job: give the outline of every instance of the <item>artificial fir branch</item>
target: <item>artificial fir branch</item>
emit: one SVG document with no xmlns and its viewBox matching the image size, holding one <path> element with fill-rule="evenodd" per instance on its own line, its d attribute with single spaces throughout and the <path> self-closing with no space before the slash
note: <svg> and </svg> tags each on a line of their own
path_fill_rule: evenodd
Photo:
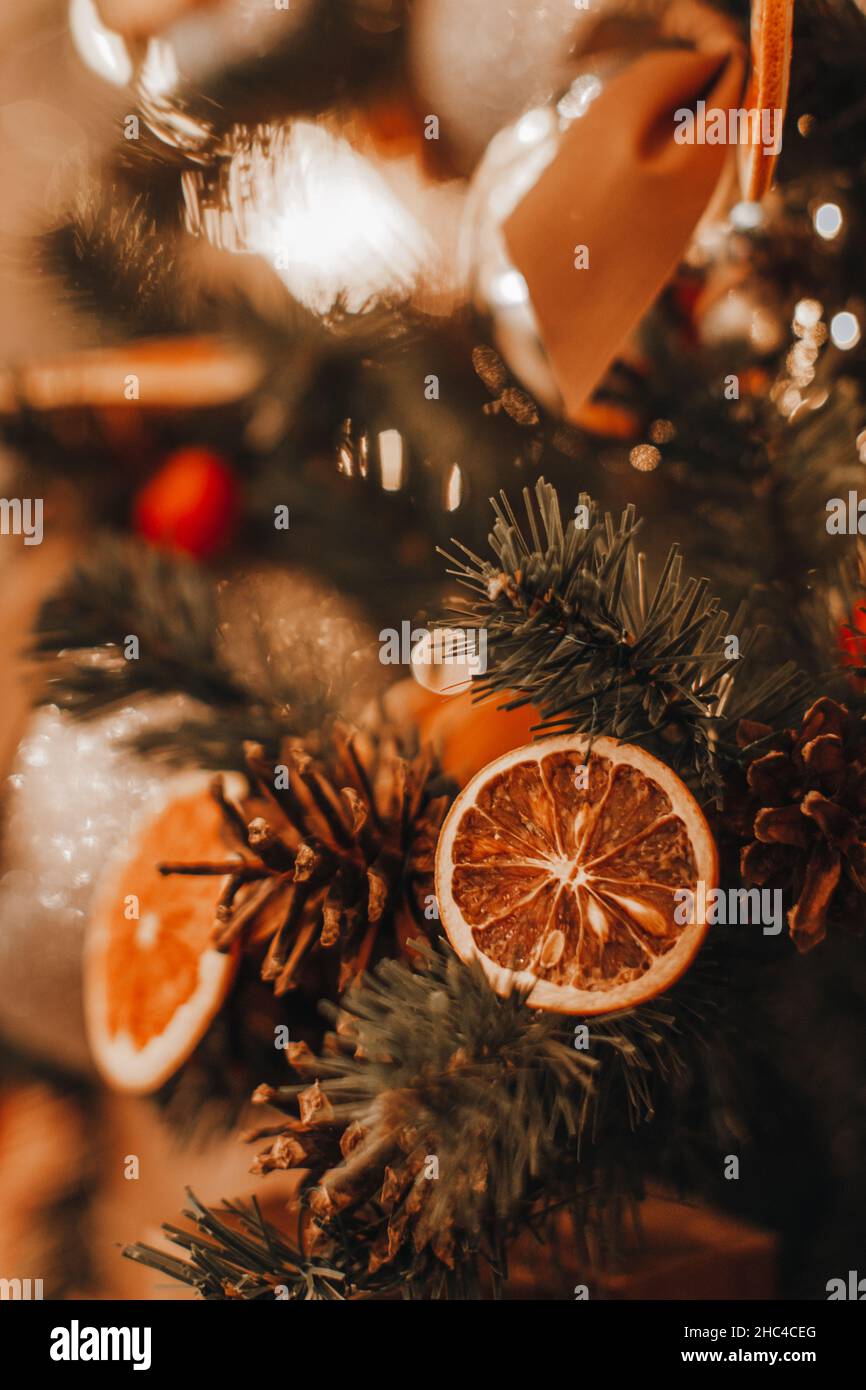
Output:
<svg viewBox="0 0 866 1390">
<path fill-rule="evenodd" d="M 652 410 L 676 422 L 676 438 L 670 449 L 670 468 L 659 469 L 660 496 L 654 500 L 662 515 L 675 508 L 690 517 L 688 545 L 727 593 L 741 589 L 745 574 L 761 589 L 761 605 L 772 623 L 779 652 L 795 650 L 798 636 L 791 609 L 803 600 L 805 576 L 814 565 L 828 566 L 851 542 L 826 533 L 826 502 L 857 487 L 861 468 L 853 442 L 860 428 L 862 410 L 853 379 L 836 379 L 839 365 L 831 349 L 823 348 L 807 400 L 791 419 L 779 408 L 779 386 L 787 374 L 783 363 L 767 362 L 744 345 L 704 348 L 698 375 L 691 355 L 683 352 L 683 325 L 662 308 L 650 318 L 646 331 L 652 374 L 649 389 Z M 736 402 L 726 401 L 721 383 L 736 368 L 742 391 Z M 762 280 L 747 291 L 757 297 L 767 292 L 769 281 Z M 750 254 L 759 262 L 769 254 L 755 245 Z M 811 281 L 800 271 L 804 296 Z"/>
<path fill-rule="evenodd" d="M 324 685 L 303 688 L 292 681 L 290 663 L 264 663 L 268 676 L 278 671 L 269 689 L 245 682 L 226 661 L 216 583 L 207 572 L 181 556 L 128 539 L 105 535 L 92 545 L 59 592 L 42 607 L 31 649 L 42 678 L 39 700 L 54 703 L 78 718 L 89 718 L 141 694 L 183 693 L 196 703 L 171 727 L 148 729 L 135 743 L 139 749 L 220 768 L 243 767 L 243 740 L 254 739 L 270 749 L 282 737 L 318 727 L 333 710 L 332 699 Z M 126 659 L 125 645 L 130 637 L 138 640 L 136 659 Z M 252 628 L 259 619 L 252 610 L 247 617 Z"/>
<path fill-rule="evenodd" d="M 286 1239 L 284 1233 L 263 1218 L 255 1197 L 249 1205 L 225 1203 L 219 1212 L 205 1207 L 189 1189 L 187 1193 L 191 1206 L 182 1215 L 196 1226 L 198 1235 L 166 1222 L 162 1227 L 171 1242 L 189 1253 L 186 1261 L 144 1244 L 126 1245 L 121 1254 L 196 1289 L 204 1300 L 242 1299 L 252 1301 L 275 1298 L 291 1301 L 304 1300 L 332 1301 L 344 1298 L 345 1273 L 321 1260 L 306 1257 Z"/>
<path fill-rule="evenodd" d="M 322 1006 L 336 1026 L 318 1058 L 303 1043 L 289 1044 L 288 1059 L 302 1082 L 277 1088 L 261 1086 L 253 1100 L 282 1111 L 285 1118 L 248 1134 L 249 1142 L 268 1138 L 253 1171 L 307 1169 L 299 1243 L 306 1257 L 342 1273 L 347 1296 L 399 1293 L 409 1298 L 472 1297 L 499 1292 L 507 1275 L 509 1242 L 524 1229 L 544 1237 L 547 1220 L 566 1207 L 572 1212 L 577 1246 L 601 1256 L 615 1248 L 626 1212 L 641 1193 L 647 1172 L 660 1171 L 666 1136 L 675 1135 L 678 1160 L 685 1162 L 685 1113 L 695 1120 L 695 1097 L 712 1110 L 695 1125 L 714 1153 L 726 1140 L 718 1125 L 734 1115 L 729 1096 L 720 1097 L 718 1069 L 709 1085 L 709 1035 L 718 1050 L 721 1019 L 699 970 L 664 999 L 617 1015 L 589 1020 L 588 1048 L 579 1047 L 574 1022 L 528 1009 L 519 993 L 503 998 L 493 992 L 481 968 L 462 965 L 446 945 L 420 945 L 419 968 L 387 960 L 345 994 L 340 1007 Z M 260 1252 L 229 1252 L 233 1275 L 221 1295 L 208 1285 L 205 1297 L 268 1297 L 260 1278 Z M 147 1248 L 133 1247 L 135 1257 L 193 1285 L 199 1281 L 200 1259 L 178 1272 Z M 658 1130 L 657 1116 L 666 1116 L 654 1161 L 640 1135 Z"/>
<path fill-rule="evenodd" d="M 128 188 L 92 182 L 80 189 L 64 223 L 44 237 L 35 249 L 46 272 L 57 278 L 61 295 L 80 310 L 96 316 L 104 334 L 108 321 L 120 331 L 143 335 L 175 332 L 196 320 L 192 298 L 178 264 L 178 238 L 176 230 L 162 231 L 144 193 L 132 194 Z"/>
<path fill-rule="evenodd" d="M 653 586 L 645 557 L 634 546 L 640 524 L 631 505 L 624 510 L 618 524 L 582 493 L 573 517 L 564 524 L 556 491 L 541 478 L 533 496 L 525 489 L 528 539 L 503 492 L 490 542 L 496 560 L 485 560 L 461 545 L 465 558 L 445 554 L 471 598 L 457 602 L 451 612 L 465 625 L 486 632 L 488 669 L 475 680 L 480 696 L 508 693 L 507 708 L 532 703 L 539 711 L 539 730 L 608 735 L 633 741 L 663 736 L 669 759 L 680 769 L 693 768 L 705 784 L 718 783 L 713 735 L 727 707 L 761 707 L 767 720 L 806 697 L 805 683 L 791 663 L 773 672 L 763 672 L 747 693 L 741 676 L 759 633 L 745 622 L 745 604 L 731 618 L 707 592 L 708 580 L 685 578 L 679 547 L 673 546 Z"/>
<path fill-rule="evenodd" d="M 184 690 L 207 703 L 234 704 L 242 694 L 220 666 L 217 656 L 218 620 L 214 584 L 204 570 L 165 551 L 118 537 L 104 536 L 81 557 L 61 590 L 43 605 L 33 643 L 33 655 L 44 664 L 47 696 L 80 716 L 89 716 L 142 690 Z M 123 646 L 128 635 L 139 638 L 139 655 L 135 661 L 124 659 Z"/>
</svg>

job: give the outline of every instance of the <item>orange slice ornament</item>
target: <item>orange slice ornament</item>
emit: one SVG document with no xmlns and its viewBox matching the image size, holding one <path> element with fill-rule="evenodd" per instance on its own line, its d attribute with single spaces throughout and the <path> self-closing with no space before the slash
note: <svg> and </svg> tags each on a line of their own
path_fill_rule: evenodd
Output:
<svg viewBox="0 0 866 1390">
<path fill-rule="evenodd" d="M 190 773 L 171 778 L 155 799 L 146 806 L 132 834 L 106 868 L 94 898 L 85 942 L 84 1007 L 89 1044 L 99 1072 L 114 1090 L 132 1094 L 152 1094 L 178 1070 L 198 1045 L 229 992 L 237 967 L 237 953 L 223 954 L 212 947 L 212 938 L 219 892 L 228 879 L 160 875 L 157 865 L 168 857 L 198 861 L 228 861 L 236 856 L 225 847 L 223 814 L 209 793 L 212 777 L 204 773 Z"/>
<path fill-rule="evenodd" d="M 440 918 L 450 942 L 463 961 L 479 960 L 497 993 L 526 987 L 530 1007 L 570 1014 L 597 1014 L 633 1006 L 665 991 L 690 966 L 708 927 L 689 906 L 698 900 L 701 881 L 708 892 L 717 885 L 717 849 L 700 807 L 675 773 L 643 749 L 603 737 L 592 742 L 566 734 L 508 752 L 475 775 L 457 798 L 444 824 L 437 849 L 436 886 Z"/>
<path fill-rule="evenodd" d="M 751 14 L 751 72 L 744 105 L 747 110 L 758 112 L 758 127 L 750 126 L 751 140 L 739 146 L 739 168 L 742 196 L 745 201 L 759 201 L 770 188 L 781 145 L 782 131 L 787 105 L 791 61 L 794 0 L 753 0 Z M 762 124 L 772 113 L 774 149 L 765 144 Z"/>
</svg>

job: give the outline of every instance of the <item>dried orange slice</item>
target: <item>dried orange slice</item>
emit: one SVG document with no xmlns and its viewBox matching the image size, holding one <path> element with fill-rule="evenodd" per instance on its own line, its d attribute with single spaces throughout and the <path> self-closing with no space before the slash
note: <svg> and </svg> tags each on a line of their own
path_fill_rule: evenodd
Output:
<svg viewBox="0 0 866 1390">
<path fill-rule="evenodd" d="M 716 887 L 717 857 L 714 841 L 699 806 L 675 773 L 641 748 L 600 737 L 588 752 L 585 738 L 559 735 L 507 753 L 478 773 L 460 794 L 444 824 L 437 849 L 436 884 L 441 921 L 454 948 L 466 962 L 478 957 L 497 992 L 507 993 L 512 986 L 531 988 L 530 1006 L 564 1013 L 595 1014 L 634 1005 L 668 988 L 690 964 L 708 928 L 676 890 Z"/>
<path fill-rule="evenodd" d="M 744 106 L 759 113 L 774 113 L 774 135 L 778 129 L 778 138 L 781 143 L 781 127 L 786 113 L 791 59 L 794 0 L 752 0 L 751 23 L 751 71 Z M 742 197 L 748 201 L 759 201 L 771 186 L 778 155 L 768 152 L 760 132 L 751 131 L 760 137 L 739 146 L 739 168 Z"/>
<path fill-rule="evenodd" d="M 157 798 L 147 806 L 130 840 L 108 866 L 95 895 L 85 945 L 84 990 L 85 1017 L 91 1049 L 99 1071 L 115 1090 L 143 1095 L 159 1088 L 193 1052 L 225 998 L 236 970 L 236 957 L 217 952 L 211 945 L 217 898 L 225 879 L 159 875 L 157 866 L 162 860 L 217 861 L 234 857 L 225 848 L 222 813 L 209 794 L 210 777 L 195 772 L 170 779 Z"/>
</svg>

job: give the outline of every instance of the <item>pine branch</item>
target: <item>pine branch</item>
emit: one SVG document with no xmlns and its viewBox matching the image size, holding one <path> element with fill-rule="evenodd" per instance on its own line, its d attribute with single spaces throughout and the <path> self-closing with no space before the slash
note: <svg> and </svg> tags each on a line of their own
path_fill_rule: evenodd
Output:
<svg viewBox="0 0 866 1390">
<path fill-rule="evenodd" d="M 239 1299 L 255 1301 L 276 1298 L 288 1301 L 309 1300 L 333 1301 L 344 1298 L 345 1274 L 323 1262 L 304 1257 L 274 1225 L 264 1220 L 255 1197 L 250 1205 L 225 1203 L 219 1213 L 202 1205 L 188 1188 L 191 1207 L 182 1214 L 197 1227 L 198 1235 L 167 1223 L 162 1227 L 172 1243 L 189 1254 L 183 1260 L 139 1242 L 122 1248 L 123 1256 L 196 1289 L 204 1300 Z"/>
<path fill-rule="evenodd" d="M 88 719 L 142 694 L 182 693 L 196 703 L 173 727 L 148 729 L 136 739 L 136 748 L 216 767 L 243 767 L 243 741 L 252 739 L 271 749 L 284 735 L 305 733 L 334 712 L 338 693 L 314 682 L 302 688 L 288 661 L 265 661 L 245 680 L 227 662 L 215 581 L 206 572 L 182 557 L 130 540 L 107 535 L 92 546 L 61 590 L 42 607 L 31 651 L 42 673 L 41 703 L 55 703 L 77 718 Z M 129 637 L 137 638 L 137 657 L 128 660 L 124 652 Z M 251 609 L 245 616 L 253 633 L 261 616 Z M 263 667 L 268 680 L 257 679 Z"/>
<path fill-rule="evenodd" d="M 121 334 L 154 335 L 180 331 L 196 321 L 192 298 L 178 263 L 178 231 L 161 229 L 145 193 L 134 194 L 127 186 L 93 183 L 81 188 L 64 224 L 37 242 L 34 249 L 46 272 L 58 279 L 61 295 L 81 311 L 97 317 L 101 327 L 112 323 Z"/>
<path fill-rule="evenodd" d="M 798 340 L 793 334 L 784 353 L 767 363 L 742 343 L 686 355 L 683 351 L 682 327 L 662 310 L 652 316 L 648 330 L 648 348 L 652 364 L 652 411 L 677 422 L 672 468 L 657 471 L 662 494 L 654 499 L 661 515 L 673 507 L 690 516 L 690 547 L 727 587 L 742 586 L 744 573 L 762 586 L 774 620 L 790 619 L 791 605 L 802 598 L 807 574 L 814 565 L 833 563 L 849 540 L 826 533 L 826 502 L 857 488 L 863 470 L 854 444 L 863 419 L 860 393 L 848 373 L 857 364 L 844 362 L 833 348 L 822 344 L 815 366 L 815 380 L 802 391 L 808 401 L 789 419 L 780 406 L 780 389 L 789 375 L 784 358 Z M 784 266 L 777 227 L 753 254 L 758 261 L 772 255 L 777 275 L 798 274 L 804 298 L 817 281 L 808 275 L 808 266 Z M 727 401 L 721 385 L 732 371 L 740 376 L 742 398 Z M 848 293 L 849 289 L 821 287 L 830 302 Z M 756 295 L 772 283 L 763 279 L 745 290 Z M 746 388 L 751 376 L 761 384 Z"/>
<path fill-rule="evenodd" d="M 480 968 L 463 966 L 444 943 L 435 949 L 423 944 L 419 969 L 388 960 L 344 996 L 341 1008 L 322 1006 L 336 1026 L 319 1058 L 301 1043 L 289 1045 L 287 1057 L 302 1083 L 258 1089 L 253 1101 L 279 1109 L 285 1117 L 245 1136 L 250 1141 L 269 1139 L 252 1171 L 307 1169 L 297 1242 L 307 1261 L 340 1273 L 345 1296 L 399 1293 L 408 1298 L 475 1298 L 499 1294 L 507 1275 L 509 1242 L 527 1228 L 543 1239 L 548 1218 L 566 1206 L 572 1213 L 578 1247 L 599 1260 L 614 1251 L 627 1213 L 648 1174 L 685 1175 L 694 1191 L 701 1147 L 709 1150 L 712 1170 L 739 1120 L 722 1080 L 725 1031 L 718 1005 L 711 1003 L 710 972 L 698 965 L 666 998 L 624 1013 L 588 1020 L 588 1049 L 578 1048 L 573 1021 L 528 1010 L 519 994 L 496 996 Z M 260 1250 L 223 1249 L 223 1290 L 201 1282 L 202 1258 L 168 1267 L 154 1252 L 135 1247 L 135 1256 L 213 1297 L 268 1297 Z M 220 1220 L 200 1208 L 195 1220 Z"/>
<path fill-rule="evenodd" d="M 445 554 L 455 568 L 450 571 L 472 595 L 454 605 L 450 619 L 486 633 L 488 669 L 475 679 L 479 696 L 508 693 L 507 709 L 531 703 L 539 710 L 539 731 L 577 732 L 635 740 L 663 738 L 667 756 L 679 768 L 692 768 L 707 785 L 719 783 L 713 734 L 727 709 L 759 706 L 770 719 L 806 696 L 805 683 L 791 663 L 750 683 L 741 676 L 759 632 L 745 622 L 745 604 L 731 618 L 707 592 L 708 580 L 685 578 L 679 547 L 673 546 L 653 586 L 645 558 L 634 546 L 640 524 L 631 505 L 625 509 L 618 524 L 582 493 L 574 516 L 564 525 L 556 491 L 542 479 L 536 484 L 535 499 L 524 489 L 529 538 L 524 534 L 503 492 L 489 540 L 496 562 L 481 558 L 462 546 L 465 558 Z M 738 655 L 727 639 L 737 637 Z"/>
</svg>

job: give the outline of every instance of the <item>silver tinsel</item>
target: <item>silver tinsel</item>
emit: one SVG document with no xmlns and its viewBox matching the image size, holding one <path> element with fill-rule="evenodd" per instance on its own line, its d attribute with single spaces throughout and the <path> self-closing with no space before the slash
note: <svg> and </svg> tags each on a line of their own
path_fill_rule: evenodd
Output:
<svg viewBox="0 0 866 1390">
<path fill-rule="evenodd" d="M 148 728 L 179 720 L 191 704 L 180 696 L 146 700 L 86 723 L 78 723 L 51 706 L 36 713 L 20 746 L 7 784 L 0 895 L 0 1031 L 9 1041 L 65 1070 L 89 1071 L 90 1064 L 83 1023 L 81 976 L 84 931 L 92 895 L 104 864 L 129 832 L 134 819 L 168 774 L 157 764 L 147 763 L 124 748 L 129 739 Z"/>
</svg>

